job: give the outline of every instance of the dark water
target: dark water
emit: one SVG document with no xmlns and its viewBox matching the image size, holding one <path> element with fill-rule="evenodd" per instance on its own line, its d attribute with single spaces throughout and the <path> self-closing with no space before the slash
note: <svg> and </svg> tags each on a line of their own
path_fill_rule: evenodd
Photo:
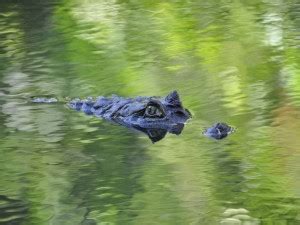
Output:
<svg viewBox="0 0 300 225">
<path fill-rule="evenodd" d="M 9 1 L 0 1 L 0 99 L 1 105 L 0 122 L 0 224 L 50 225 L 115 225 L 131 224 L 138 225 L 217 225 L 221 224 L 266 225 L 300 225 L 300 219 L 300 41 L 300 2 L 295 0 L 235 1 L 125 1 L 105 0 Z M 34 105 L 27 102 L 29 96 L 49 95 L 59 97 L 79 97 L 117 94 L 123 96 L 164 96 L 172 90 L 178 90 L 184 104 L 194 115 L 180 136 L 170 134 L 164 139 L 154 144 L 144 135 L 113 124 L 72 111 L 61 105 Z M 224 121 L 238 128 L 237 132 L 222 141 L 215 141 L 202 136 L 202 128 L 218 121 Z"/>
</svg>

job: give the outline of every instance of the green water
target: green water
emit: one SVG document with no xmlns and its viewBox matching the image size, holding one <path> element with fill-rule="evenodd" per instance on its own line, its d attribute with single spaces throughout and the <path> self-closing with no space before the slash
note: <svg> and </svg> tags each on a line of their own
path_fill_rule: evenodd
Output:
<svg viewBox="0 0 300 225">
<path fill-rule="evenodd" d="M 296 0 L 239 0 L 195 0 L 185 1 L 129 0 L 98 0 L 16 1 L 2 0 L 0 7 L 0 225 L 29 225 L 217 225 L 221 224 L 266 225 L 300 225 L 300 43 L 300 3 Z M 145 135 L 111 123 L 70 110 L 62 105 L 33 105 L 26 102 L 30 96 L 49 95 L 63 97 L 109 96 L 115 94 L 128 97 L 141 96 L 164 96 L 173 90 L 178 90 L 184 106 L 194 114 L 180 136 L 169 134 L 161 141 L 153 144 Z M 217 141 L 201 136 L 202 128 L 219 121 L 226 122 L 238 128 L 237 132 L 223 140 Z M 250 218 L 232 219 L 234 209 L 239 215 Z"/>
</svg>

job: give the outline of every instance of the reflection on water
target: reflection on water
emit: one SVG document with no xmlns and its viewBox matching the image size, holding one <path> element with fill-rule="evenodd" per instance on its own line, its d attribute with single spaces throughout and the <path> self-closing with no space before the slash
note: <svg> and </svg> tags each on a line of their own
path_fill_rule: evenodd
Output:
<svg viewBox="0 0 300 225">
<path fill-rule="evenodd" d="M 299 20 L 299 4 L 295 1 L 233 1 L 229 2 L 203 1 L 175 1 L 171 2 L 153 1 L 88 1 L 67 0 L 63 1 L 8 1 L 0 3 L 0 136 L 0 224 L 56 225 L 93 224 L 210 224 L 281 224 L 298 225 L 300 221 L 300 168 L 299 135 L 300 131 Z M 193 116 L 180 136 L 168 135 L 154 146 L 144 135 L 104 121 L 75 112 L 59 104 L 38 105 L 28 104 L 28 97 L 35 96 L 80 97 L 116 94 L 120 96 L 162 96 L 174 88 L 180 92 L 183 104 L 192 112 Z M 224 121 L 238 128 L 238 132 L 221 141 L 207 139 L 201 135 L 202 127 L 207 127 L 219 121 Z M 164 131 L 146 131 L 154 137 L 165 136 Z"/>
<path fill-rule="evenodd" d="M 21 224 L 24 219 L 26 218 L 28 212 L 28 207 L 26 207 L 26 204 L 19 200 L 12 199 L 6 196 L 2 195 L 0 195 L 0 200 L 1 208 L 0 206 L 1 211 L 0 212 L 1 224 Z"/>
</svg>

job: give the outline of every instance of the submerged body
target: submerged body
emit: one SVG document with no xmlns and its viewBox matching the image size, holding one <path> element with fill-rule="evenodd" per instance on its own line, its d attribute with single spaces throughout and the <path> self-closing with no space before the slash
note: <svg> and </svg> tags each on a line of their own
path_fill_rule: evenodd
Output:
<svg viewBox="0 0 300 225">
<path fill-rule="evenodd" d="M 191 116 L 188 110 L 183 107 L 177 92 L 173 91 L 167 96 L 163 98 L 159 97 L 145 97 L 127 98 L 115 96 L 111 97 L 104 97 L 80 99 L 74 99 L 66 103 L 69 107 L 78 111 L 81 111 L 88 115 L 92 115 L 106 119 L 130 128 L 133 128 L 146 133 L 153 142 L 161 140 L 166 134 L 168 132 L 179 135 L 184 127 L 184 124 Z M 34 98 L 31 102 L 40 103 L 54 103 L 58 101 L 54 98 Z"/>
<path fill-rule="evenodd" d="M 0 194 L 0 224 L 12 224 L 10 225 L 18 224 L 22 224 L 22 222 L 29 214 L 29 208 L 27 203 L 21 200 L 12 198 L 8 196 Z"/>
</svg>

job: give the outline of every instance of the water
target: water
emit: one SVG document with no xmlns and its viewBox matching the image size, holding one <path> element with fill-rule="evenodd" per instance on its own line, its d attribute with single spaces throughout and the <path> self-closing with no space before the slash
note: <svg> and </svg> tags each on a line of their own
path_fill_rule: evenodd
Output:
<svg viewBox="0 0 300 225">
<path fill-rule="evenodd" d="M 201 1 L 137 1 L 91 0 L 29 1 L 0 1 L 0 99 L 1 105 L 0 122 L 0 224 L 50 225 L 111 225 L 115 224 L 146 225 L 183 225 L 187 224 L 202 225 L 237 224 L 300 225 L 300 119 L 300 72 L 299 43 L 300 5 L 298 1 Z M 62 105 L 32 105 L 27 100 L 33 96 L 79 97 L 117 94 L 124 97 L 145 96 L 163 96 L 175 89 L 180 93 L 184 106 L 192 112 L 193 117 L 179 136 L 169 134 L 161 141 L 153 144 L 145 135 L 111 123 L 70 110 Z M 221 141 L 212 140 L 201 135 L 203 128 L 220 121 L 236 126 L 238 131 Z"/>
</svg>

